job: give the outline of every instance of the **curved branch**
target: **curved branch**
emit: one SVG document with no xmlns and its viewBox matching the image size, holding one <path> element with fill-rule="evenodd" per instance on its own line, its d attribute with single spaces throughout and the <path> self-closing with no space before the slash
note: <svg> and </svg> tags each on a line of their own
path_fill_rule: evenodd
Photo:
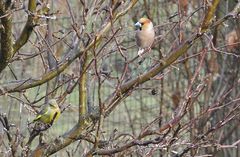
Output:
<svg viewBox="0 0 240 157">
<path fill-rule="evenodd" d="M 127 82 L 120 86 L 120 88 L 108 98 L 105 102 L 106 106 L 108 106 L 105 113 L 105 117 L 107 116 L 113 111 L 117 104 L 119 104 L 124 96 L 126 94 L 132 89 L 134 89 L 134 87 L 138 86 L 149 80 L 158 74 L 166 68 L 168 67 L 181 56 L 186 53 L 187 53 L 187 51 L 192 45 L 200 36 L 200 35 L 196 33 L 189 39 L 186 42 L 179 46 L 179 47 L 176 51 L 171 53 L 172 54 L 161 63 L 158 64 L 151 69 L 147 72 Z"/>
<path fill-rule="evenodd" d="M 35 0 L 29 0 L 28 7 L 28 12 L 31 12 L 29 13 L 28 13 L 28 17 L 27 21 L 19 38 L 18 38 L 13 46 L 13 52 L 14 54 L 27 42 L 29 38 L 32 33 L 34 26 L 34 16 L 32 15 L 36 10 L 37 1 Z"/>
<path fill-rule="evenodd" d="M 65 58 L 65 59 L 62 64 L 59 65 L 59 66 L 45 74 L 40 80 L 36 79 L 25 80 L 23 81 L 5 84 L 0 86 L 0 95 L 11 92 L 17 92 L 31 88 L 35 87 L 39 85 L 43 84 L 52 79 L 65 70 L 74 60 L 82 55 L 82 54 L 87 53 L 87 51 L 91 49 L 94 45 L 98 45 L 104 35 L 110 30 L 112 22 L 116 22 L 120 17 L 124 15 L 136 4 L 137 0 L 132 0 L 127 8 L 121 12 L 120 12 L 113 17 L 112 21 L 111 21 L 109 20 L 107 24 L 97 33 L 96 32 L 96 37 L 84 50 L 80 51 L 78 51 L 74 49 L 71 53 L 66 53 L 69 54 L 73 54 L 69 57 Z"/>
<path fill-rule="evenodd" d="M 122 85 L 111 95 L 107 98 L 105 102 L 105 106 L 108 106 L 105 113 L 105 117 L 109 115 L 114 109 L 123 99 L 127 93 L 135 87 L 140 85 L 149 80 L 171 65 L 174 62 L 181 56 L 185 54 L 198 38 L 202 36 L 208 29 L 209 28 L 213 18 L 215 12 L 220 0 L 215 0 L 211 3 L 213 4 L 208 8 L 208 12 L 206 14 L 200 27 L 200 33 L 198 30 L 186 41 L 181 45 L 178 48 L 178 49 L 170 53 L 171 55 L 168 57 L 163 61 L 155 66 L 147 72 L 139 76 L 134 79 L 129 81 Z"/>
<path fill-rule="evenodd" d="M 16 42 L 17 43 L 13 44 L 12 35 L 12 14 L 8 14 L 7 16 L 2 17 L 1 21 L 3 26 L 4 30 L 1 31 L 1 43 L 0 62 L 0 73 L 6 67 L 10 60 L 19 49 L 26 43 L 32 32 L 34 26 L 33 23 L 33 18 L 29 13 L 27 22 L 20 36 Z M 28 11 L 33 12 L 36 10 L 36 0 L 30 0 L 28 4 Z M 6 6 L 1 1 L 0 8 L 0 15 L 2 15 L 6 14 Z"/>
<path fill-rule="evenodd" d="M 113 17 L 113 20 L 108 22 L 104 27 L 97 35 L 96 37 L 84 50 L 80 51 L 77 52 L 70 57 L 65 60 L 65 62 L 56 69 L 55 69 L 50 73 L 52 74 L 50 78 L 52 78 L 56 76 L 57 74 L 58 73 L 62 71 L 75 60 L 75 59 L 84 54 L 94 46 L 101 41 L 102 37 L 110 30 L 112 21 L 115 22 L 116 21 L 122 16 L 124 15 L 136 4 L 137 0 L 132 0 L 127 8 L 121 12 L 117 13 L 116 16 Z M 76 124 L 71 130 L 67 132 L 63 135 L 57 138 L 49 143 L 47 149 L 44 150 L 44 154 L 48 156 L 54 153 L 67 146 L 78 139 L 78 138 L 82 133 L 82 132 L 86 130 L 86 126 L 87 128 L 89 125 L 88 120 L 86 120 L 84 121 Z M 47 77 L 49 74 L 48 72 L 45 76 L 47 79 Z M 24 85 L 23 85 L 23 86 L 27 87 Z M 43 83 L 45 82 L 40 82 Z"/>
</svg>

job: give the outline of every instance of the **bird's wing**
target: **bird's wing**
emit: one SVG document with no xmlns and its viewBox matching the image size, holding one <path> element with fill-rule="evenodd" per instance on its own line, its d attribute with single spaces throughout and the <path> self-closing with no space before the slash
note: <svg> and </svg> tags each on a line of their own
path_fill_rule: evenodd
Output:
<svg viewBox="0 0 240 157">
<path fill-rule="evenodd" d="M 44 107 L 37 115 L 35 119 L 32 121 L 37 121 L 38 120 L 49 111 L 48 110 L 49 107 Z"/>
</svg>

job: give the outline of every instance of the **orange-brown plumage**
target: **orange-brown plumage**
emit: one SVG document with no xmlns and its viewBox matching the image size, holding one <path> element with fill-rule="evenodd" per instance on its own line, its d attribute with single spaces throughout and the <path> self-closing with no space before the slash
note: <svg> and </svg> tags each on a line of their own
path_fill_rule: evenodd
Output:
<svg viewBox="0 0 240 157">
<path fill-rule="evenodd" d="M 137 46 L 139 47 L 138 55 L 142 56 L 141 55 L 144 51 L 144 49 L 149 48 L 151 48 L 151 46 L 154 41 L 155 34 L 152 22 L 147 18 L 141 18 L 135 25 L 137 29 L 136 32 L 136 36 L 135 34 Z"/>
</svg>

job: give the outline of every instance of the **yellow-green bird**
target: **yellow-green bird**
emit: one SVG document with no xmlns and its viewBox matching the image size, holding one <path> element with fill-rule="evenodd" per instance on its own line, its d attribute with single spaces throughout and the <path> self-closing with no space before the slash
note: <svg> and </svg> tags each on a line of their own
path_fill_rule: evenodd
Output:
<svg viewBox="0 0 240 157">
<path fill-rule="evenodd" d="M 51 124 L 58 119 L 61 113 L 61 112 L 56 100 L 55 99 L 51 99 L 51 101 L 50 99 L 47 105 L 46 103 L 42 110 L 38 113 L 36 117 L 33 121 L 33 122 L 40 121 L 46 124 Z"/>
</svg>

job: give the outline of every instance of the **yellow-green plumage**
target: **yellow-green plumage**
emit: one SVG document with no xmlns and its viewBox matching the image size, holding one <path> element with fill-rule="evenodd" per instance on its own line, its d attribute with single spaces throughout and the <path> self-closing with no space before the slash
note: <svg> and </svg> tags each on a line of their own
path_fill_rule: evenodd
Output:
<svg viewBox="0 0 240 157">
<path fill-rule="evenodd" d="M 58 119 L 61 113 L 60 109 L 55 99 L 50 99 L 52 100 L 49 100 L 48 104 L 45 104 L 44 108 L 38 113 L 36 117 L 33 121 L 33 122 L 38 121 L 40 121 L 44 123 L 49 124 L 53 122 L 54 119 L 54 122 Z"/>
</svg>

